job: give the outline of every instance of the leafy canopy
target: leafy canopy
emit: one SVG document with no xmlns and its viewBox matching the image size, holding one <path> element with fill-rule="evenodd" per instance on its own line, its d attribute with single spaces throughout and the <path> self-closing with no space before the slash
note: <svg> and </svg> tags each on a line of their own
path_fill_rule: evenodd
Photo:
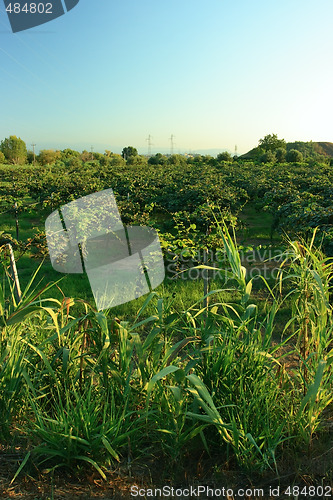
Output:
<svg viewBox="0 0 333 500">
<path fill-rule="evenodd" d="M 41 150 L 37 158 L 40 165 L 44 166 L 47 165 L 51 165 L 55 163 L 57 159 L 61 158 L 61 152 L 50 149 L 51 150 Z"/>
<path fill-rule="evenodd" d="M 286 147 L 286 141 L 283 139 L 278 139 L 277 134 L 269 134 L 264 137 L 264 138 L 259 140 L 259 146 L 262 150 L 274 152 L 275 151 L 279 148 L 281 148 L 285 149 Z"/>
<path fill-rule="evenodd" d="M 132 156 L 137 156 L 138 154 L 138 152 L 136 148 L 131 146 L 127 146 L 129 147 L 124 147 L 122 151 L 122 157 L 126 160 L 130 158 Z"/>
<path fill-rule="evenodd" d="M 27 150 L 25 142 L 21 139 L 17 137 L 13 135 L 1 141 L 0 150 L 4 155 L 6 159 L 9 163 L 16 164 L 25 164 L 27 157 Z"/>
<path fill-rule="evenodd" d="M 295 149 L 292 149 L 287 152 L 286 157 L 287 162 L 293 163 L 294 162 L 302 162 L 303 160 L 303 154 L 299 151 Z"/>
<path fill-rule="evenodd" d="M 224 151 L 224 152 L 219 153 L 216 158 L 217 158 L 217 161 L 225 161 L 230 162 L 232 161 L 232 157 L 230 153 L 228 151 Z"/>
</svg>

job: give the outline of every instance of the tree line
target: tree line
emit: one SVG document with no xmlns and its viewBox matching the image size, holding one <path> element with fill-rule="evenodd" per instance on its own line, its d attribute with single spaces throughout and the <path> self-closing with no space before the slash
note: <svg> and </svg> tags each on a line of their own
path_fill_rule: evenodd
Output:
<svg viewBox="0 0 333 500">
<path fill-rule="evenodd" d="M 301 163 L 306 159 L 314 158 L 327 161 L 326 157 L 319 157 L 307 147 L 308 143 L 301 143 L 298 149 L 290 148 L 284 139 L 279 139 L 277 134 L 269 134 L 259 140 L 258 145 L 248 153 L 239 157 L 233 156 L 227 151 L 220 152 L 215 158 L 209 155 L 182 155 L 178 154 L 164 155 L 160 153 L 150 156 L 139 155 L 138 150 L 132 146 L 124 147 L 121 154 L 113 153 L 110 149 L 102 153 L 85 150 L 81 152 L 68 148 L 63 150 L 43 149 L 36 155 L 33 151 L 27 150 L 26 143 L 20 138 L 13 135 L 1 141 L 0 148 L 0 164 L 8 164 L 19 165 L 30 164 L 44 166 L 49 165 L 78 167 L 90 162 L 104 166 L 139 165 L 181 165 L 205 162 L 214 165 L 224 162 L 230 162 L 249 159 L 259 163 Z M 327 160 L 333 165 L 333 158 Z M 305 152 L 305 158 L 300 148 Z"/>
</svg>

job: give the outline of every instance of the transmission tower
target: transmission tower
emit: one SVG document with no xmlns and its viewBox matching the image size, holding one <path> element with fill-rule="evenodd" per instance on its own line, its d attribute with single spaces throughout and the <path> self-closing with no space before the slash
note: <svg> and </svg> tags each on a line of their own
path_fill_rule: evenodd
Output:
<svg viewBox="0 0 333 500">
<path fill-rule="evenodd" d="M 95 147 L 91 146 L 91 160 L 95 159 L 94 158 L 93 154 L 94 148 Z"/>
<path fill-rule="evenodd" d="M 169 140 L 170 140 L 170 154 L 173 155 L 174 151 L 174 137 L 176 137 L 172 134 Z"/>
<path fill-rule="evenodd" d="M 238 149 L 237 145 L 235 145 L 235 149 L 234 156 L 238 156 L 238 155 L 237 152 L 238 154 Z"/>
<path fill-rule="evenodd" d="M 31 145 L 33 148 L 33 163 L 35 167 L 35 150 L 36 144 L 31 144 Z"/>
<path fill-rule="evenodd" d="M 150 157 L 152 154 L 151 149 L 152 151 L 152 145 L 153 145 L 151 141 L 152 137 L 149 133 L 148 139 L 147 137 L 146 141 L 148 142 L 148 156 Z"/>
</svg>

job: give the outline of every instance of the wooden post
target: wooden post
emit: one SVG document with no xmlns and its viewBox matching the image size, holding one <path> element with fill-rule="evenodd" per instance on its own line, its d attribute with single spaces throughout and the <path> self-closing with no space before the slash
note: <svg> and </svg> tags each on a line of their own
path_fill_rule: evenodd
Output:
<svg viewBox="0 0 333 500">
<path fill-rule="evenodd" d="M 19 229 L 18 212 L 18 208 L 17 203 L 16 201 L 14 207 L 15 211 L 15 215 L 16 229 L 16 239 L 18 242 L 19 236 Z"/>
<path fill-rule="evenodd" d="M 14 282 L 14 288 L 15 296 L 18 304 L 21 300 L 21 295 L 22 297 L 20 286 L 16 265 L 14 254 L 11 244 L 7 243 L 6 246 L 9 248 L 10 262 L 11 275 Z"/>
</svg>

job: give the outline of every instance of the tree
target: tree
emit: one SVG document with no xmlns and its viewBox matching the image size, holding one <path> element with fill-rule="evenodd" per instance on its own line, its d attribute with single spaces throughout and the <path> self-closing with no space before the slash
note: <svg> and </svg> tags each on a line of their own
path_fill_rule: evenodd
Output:
<svg viewBox="0 0 333 500">
<path fill-rule="evenodd" d="M 143 156 L 139 155 L 132 155 L 126 160 L 127 165 L 147 165 L 147 158 Z"/>
<path fill-rule="evenodd" d="M 219 153 L 216 158 L 218 162 L 224 161 L 229 162 L 233 161 L 232 160 L 231 154 L 229 152 L 225 151 L 220 153 Z"/>
<path fill-rule="evenodd" d="M 127 160 L 132 156 L 137 156 L 138 154 L 138 153 L 137 149 L 131 146 L 130 146 L 123 148 L 122 153 L 122 157 L 126 160 Z"/>
<path fill-rule="evenodd" d="M 213 156 L 209 155 L 202 155 L 201 158 L 202 162 L 205 163 L 213 165 L 215 164 L 215 158 Z"/>
<path fill-rule="evenodd" d="M 163 165 L 167 163 L 168 162 L 168 158 L 160 153 L 158 153 L 153 156 L 150 157 L 148 161 L 148 164 L 153 165 Z"/>
<path fill-rule="evenodd" d="M 302 162 L 303 160 L 303 154 L 299 151 L 295 149 L 292 149 L 288 151 L 286 155 L 286 161 L 290 163 Z"/>
<path fill-rule="evenodd" d="M 34 162 L 34 155 L 33 151 L 29 150 L 27 152 L 27 160 L 28 164 L 33 164 Z"/>
<path fill-rule="evenodd" d="M 125 161 L 123 157 L 121 155 L 113 153 L 112 152 L 108 158 L 110 162 L 110 164 L 114 166 L 125 165 Z"/>
<path fill-rule="evenodd" d="M 186 165 L 186 158 L 183 156 L 179 154 L 174 154 L 170 156 L 169 155 L 167 162 L 171 165 L 176 165 L 180 166 L 182 165 Z"/>
<path fill-rule="evenodd" d="M 0 150 L 0 164 L 3 164 L 5 161 L 5 156 Z"/>
<path fill-rule="evenodd" d="M 286 149 L 281 147 L 282 148 L 278 148 L 275 153 L 276 157 L 276 159 L 279 163 L 283 163 L 285 160 L 287 152 Z"/>
<path fill-rule="evenodd" d="M 87 162 L 91 161 L 92 157 L 92 153 L 87 151 L 88 150 L 84 150 L 83 152 L 82 150 L 81 156 L 80 154 L 81 159 L 84 163 Z"/>
<path fill-rule="evenodd" d="M 126 162 L 123 157 L 119 154 L 115 154 L 110 151 L 108 151 L 101 155 L 98 159 L 101 166 L 120 165 L 126 165 Z M 135 157 L 130 157 L 133 158 L 137 158 Z"/>
<path fill-rule="evenodd" d="M 61 151 L 61 160 L 65 162 L 70 160 L 74 158 L 78 158 L 80 157 L 80 153 L 78 151 L 70 149 L 71 148 L 67 148 Z"/>
<path fill-rule="evenodd" d="M 274 152 L 275 151 L 279 148 L 286 148 L 286 143 L 284 139 L 278 139 L 277 134 L 269 134 L 264 137 L 264 138 L 259 140 L 259 147 L 265 151 L 270 151 Z"/>
<path fill-rule="evenodd" d="M 61 152 L 50 149 L 51 150 L 41 150 L 37 158 L 40 165 L 44 166 L 49 164 L 50 165 L 55 163 L 57 159 L 61 158 Z"/>
<path fill-rule="evenodd" d="M 6 159 L 9 163 L 16 164 L 25 164 L 27 157 L 27 151 L 25 142 L 21 139 L 15 136 L 11 136 L 1 141 L 0 150 L 4 155 Z"/>
<path fill-rule="evenodd" d="M 73 157 L 68 160 L 67 161 L 68 166 L 72 167 L 73 168 L 78 168 L 82 167 L 82 159 L 81 161 L 80 157 Z"/>
<path fill-rule="evenodd" d="M 272 151 L 268 150 L 260 156 L 260 159 L 259 159 L 261 163 L 270 163 L 274 162 L 276 158 L 274 153 Z"/>
<path fill-rule="evenodd" d="M 103 161 L 104 159 L 105 161 L 105 157 L 106 158 L 104 154 L 98 152 L 94 152 L 93 154 L 93 158 L 98 161 L 99 161 L 101 165 Z"/>
</svg>

